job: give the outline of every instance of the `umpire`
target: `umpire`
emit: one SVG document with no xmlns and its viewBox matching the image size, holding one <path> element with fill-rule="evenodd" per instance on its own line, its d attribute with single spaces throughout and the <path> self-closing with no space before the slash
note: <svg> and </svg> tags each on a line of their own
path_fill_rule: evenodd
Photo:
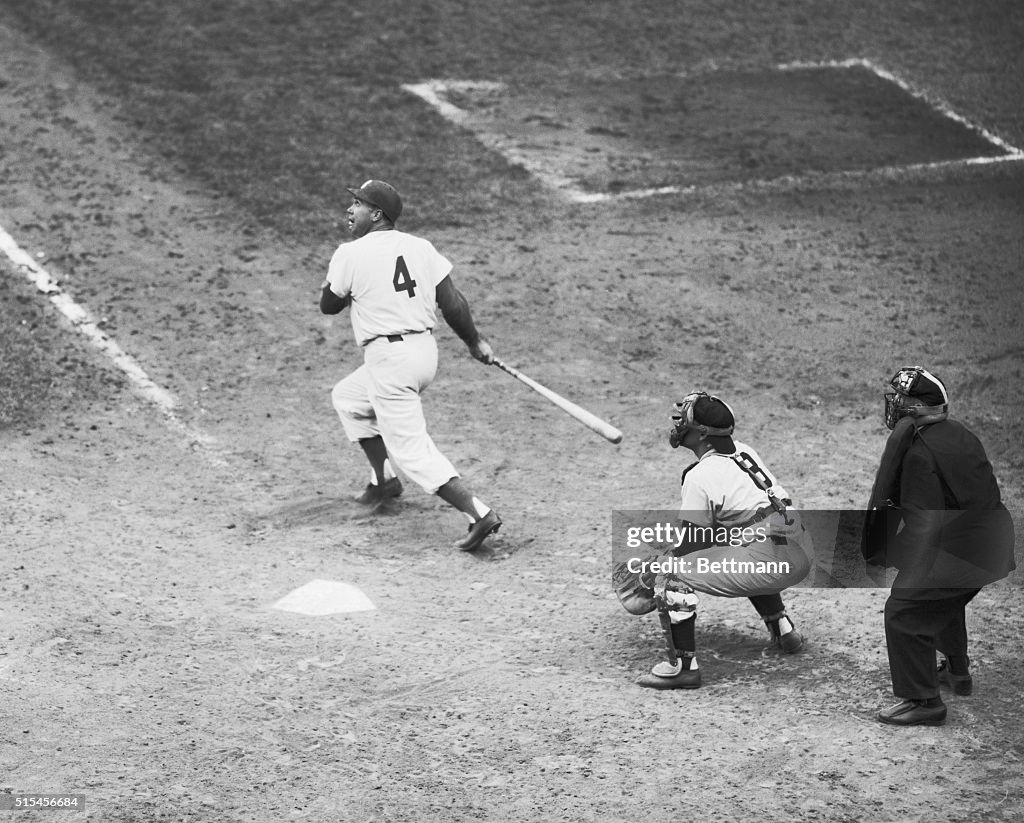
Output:
<svg viewBox="0 0 1024 823">
<path fill-rule="evenodd" d="M 867 512 L 862 549 L 868 566 L 898 568 L 884 611 L 884 624 L 893 691 L 902 702 L 877 714 L 879 722 L 898 726 L 943 725 L 948 711 L 939 694 L 940 683 L 962 696 L 972 691 L 965 608 L 984 585 L 1006 577 L 1015 567 L 1013 522 L 1002 502 L 996 478 L 981 442 L 965 425 L 948 417 L 949 400 L 945 386 L 935 375 L 920 367 L 904 367 L 891 378 L 885 397 L 885 423 L 892 432 L 884 449 Z"/>
</svg>

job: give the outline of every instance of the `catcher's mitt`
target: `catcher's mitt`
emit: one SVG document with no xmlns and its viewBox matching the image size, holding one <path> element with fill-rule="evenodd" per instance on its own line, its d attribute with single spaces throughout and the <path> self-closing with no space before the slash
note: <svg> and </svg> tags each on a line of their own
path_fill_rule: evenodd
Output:
<svg viewBox="0 0 1024 823">
<path fill-rule="evenodd" d="M 623 607 L 630 613 L 636 615 L 643 615 L 653 611 L 657 608 L 654 596 L 655 576 L 649 573 L 631 572 L 628 567 L 629 561 L 624 561 L 615 565 L 612 572 L 613 588 Z"/>
</svg>

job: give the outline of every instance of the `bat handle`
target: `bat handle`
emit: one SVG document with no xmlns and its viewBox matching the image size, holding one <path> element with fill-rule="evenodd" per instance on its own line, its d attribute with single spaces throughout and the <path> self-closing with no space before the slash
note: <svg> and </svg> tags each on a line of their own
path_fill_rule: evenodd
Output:
<svg viewBox="0 0 1024 823">
<path fill-rule="evenodd" d="M 516 376 L 518 374 L 517 370 L 509 366 L 499 359 L 494 357 L 491 364 L 511 375 Z"/>
</svg>

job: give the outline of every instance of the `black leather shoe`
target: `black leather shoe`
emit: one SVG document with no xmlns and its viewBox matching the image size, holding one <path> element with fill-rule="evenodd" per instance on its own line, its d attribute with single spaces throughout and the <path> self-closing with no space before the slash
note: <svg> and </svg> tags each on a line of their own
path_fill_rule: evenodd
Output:
<svg viewBox="0 0 1024 823">
<path fill-rule="evenodd" d="M 661 690 L 680 689 L 695 689 L 701 687 L 701 669 L 694 670 L 683 670 L 674 675 L 663 676 L 652 673 L 640 677 L 636 682 L 641 687 Z"/>
<path fill-rule="evenodd" d="M 948 660 L 944 659 L 937 668 L 939 684 L 951 688 L 954 694 L 961 696 L 968 696 L 972 694 L 973 688 L 973 680 L 971 674 L 961 675 L 953 674 L 948 665 Z"/>
<path fill-rule="evenodd" d="M 803 648 L 804 642 L 803 636 L 794 629 L 778 638 L 778 645 L 785 653 L 790 654 L 798 652 Z"/>
<path fill-rule="evenodd" d="M 469 526 L 469 534 L 464 538 L 456 542 L 455 546 L 462 551 L 470 552 L 478 549 L 487 536 L 497 531 L 503 523 L 495 511 L 491 510 L 485 516 Z"/>
<path fill-rule="evenodd" d="M 767 616 L 763 618 L 772 640 L 772 644 L 788 654 L 796 653 L 804 647 L 804 638 L 794 627 L 785 610 L 776 614 Z M 779 620 L 784 617 L 790 620 L 791 630 L 784 635 L 780 631 Z"/>
<path fill-rule="evenodd" d="M 923 725 L 928 726 L 940 726 L 946 724 L 947 708 L 941 701 L 938 705 L 930 706 L 924 705 L 924 701 L 916 700 L 906 700 L 894 706 L 879 712 L 876 717 L 880 722 L 892 725 L 905 726 Z"/>
<path fill-rule="evenodd" d="M 403 488 L 401 483 L 398 477 L 388 478 L 383 484 L 368 484 L 362 494 L 355 498 L 355 502 L 365 505 L 375 505 L 386 500 L 398 497 L 402 494 Z"/>
</svg>

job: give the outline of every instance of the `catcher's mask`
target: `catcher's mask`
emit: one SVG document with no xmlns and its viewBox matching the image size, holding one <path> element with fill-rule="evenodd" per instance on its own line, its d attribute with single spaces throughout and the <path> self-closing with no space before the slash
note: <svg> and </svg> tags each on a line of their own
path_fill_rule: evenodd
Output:
<svg viewBox="0 0 1024 823">
<path fill-rule="evenodd" d="M 888 429 L 892 430 L 900 419 L 909 416 L 918 417 L 948 413 L 948 396 L 943 382 L 922 367 L 901 367 L 888 382 L 892 389 L 884 392 L 885 406 L 885 423 Z"/>
<path fill-rule="evenodd" d="M 672 415 L 673 426 L 669 439 L 672 447 L 676 448 L 680 445 L 688 429 L 693 429 L 706 436 L 717 437 L 730 437 L 734 431 L 735 423 L 735 417 L 730 407 L 721 399 L 706 392 L 693 392 L 674 404 Z M 729 424 L 724 426 L 716 426 L 698 421 L 695 417 L 695 408 L 698 402 L 703 399 L 720 404 L 728 414 Z"/>
</svg>

